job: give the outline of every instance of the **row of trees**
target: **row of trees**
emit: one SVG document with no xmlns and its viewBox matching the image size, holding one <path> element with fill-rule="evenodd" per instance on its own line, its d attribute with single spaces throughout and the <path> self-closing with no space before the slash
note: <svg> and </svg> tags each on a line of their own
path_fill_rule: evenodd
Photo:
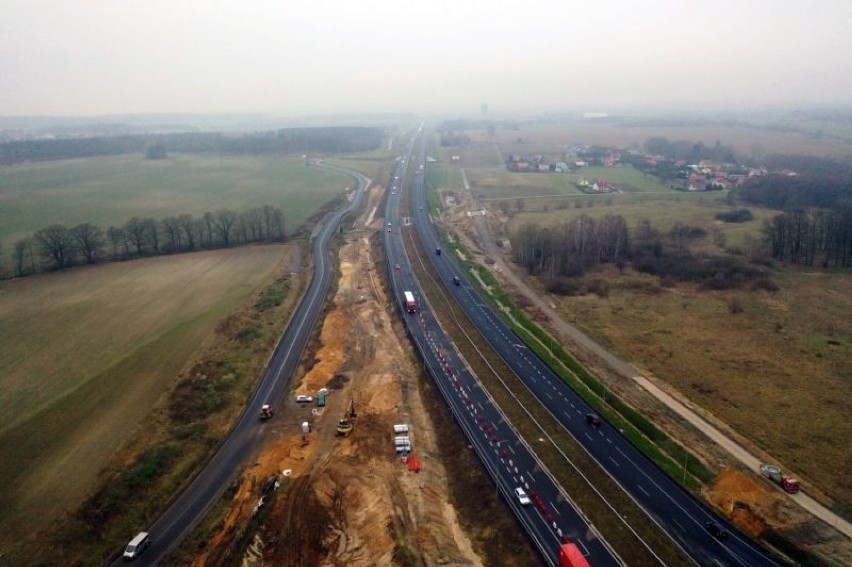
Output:
<svg viewBox="0 0 852 567">
<path fill-rule="evenodd" d="M 828 211 L 817 209 L 806 210 L 800 209 L 778 215 L 764 224 L 764 233 L 770 245 L 772 257 L 780 261 L 809 266 L 820 265 L 825 268 L 830 267 L 852 267 L 852 199 L 834 210 Z"/>
<path fill-rule="evenodd" d="M 622 216 L 606 214 L 600 221 L 584 214 L 566 223 L 554 228 L 544 227 L 530 223 L 523 225 L 513 239 L 513 250 L 516 262 L 526 268 L 531 274 L 536 273 L 542 275 L 548 280 L 558 276 L 574 276 L 582 274 L 589 267 L 604 263 L 616 263 L 620 265 L 625 261 L 629 250 L 630 242 L 626 221 Z"/>
<path fill-rule="evenodd" d="M 610 263 L 622 268 L 630 264 L 634 269 L 674 281 L 692 281 L 712 289 L 727 289 L 739 287 L 749 282 L 765 289 L 774 289 L 766 270 L 729 256 L 694 255 L 690 253 L 690 243 L 708 236 L 703 228 L 676 223 L 666 235 L 654 229 L 649 220 L 640 221 L 631 235 L 623 216 L 607 214 L 598 220 L 584 214 L 556 227 L 547 227 L 526 223 L 513 237 L 512 244 L 515 261 L 542 279 L 551 291 L 577 289 L 568 280 L 582 275 L 589 269 L 597 265 Z"/>
<path fill-rule="evenodd" d="M 70 228 L 60 224 L 48 226 L 15 243 L 13 251 L 13 272 L 15 276 L 26 276 L 40 271 L 61 269 L 85 263 L 90 264 L 105 261 L 123 260 L 138 257 L 215 248 L 264 241 L 279 241 L 284 239 L 285 229 L 283 213 L 279 208 L 266 205 L 246 210 L 241 213 L 228 209 L 221 209 L 196 217 L 186 214 L 158 219 L 133 217 L 122 226 L 110 226 L 105 230 L 91 223 L 83 223 Z"/>
<path fill-rule="evenodd" d="M 645 143 L 645 151 L 650 154 L 666 156 L 671 159 L 697 162 L 703 159 L 707 159 L 722 163 L 734 163 L 738 162 L 735 150 L 732 146 L 723 145 L 718 141 L 712 146 L 707 146 L 702 142 L 691 142 L 682 140 L 670 141 L 664 137 L 651 137 Z"/>
<path fill-rule="evenodd" d="M 131 153 L 142 153 L 151 146 L 160 146 L 164 156 L 166 151 L 189 152 L 195 153 L 202 152 L 237 154 L 303 153 L 314 151 L 327 152 L 351 152 L 373 150 L 381 145 L 384 130 L 373 127 L 338 127 L 292 128 L 236 136 L 213 132 L 148 135 L 133 135 L 91 138 L 78 138 L 16 141 L 0 143 L 0 164 L 63 159 Z"/>
<path fill-rule="evenodd" d="M 745 201 L 780 210 L 788 210 L 800 208 L 818 207 L 827 209 L 842 205 L 843 202 L 852 200 L 852 171 L 843 176 L 825 175 L 769 175 L 752 179 L 738 190 L 738 196 Z"/>
</svg>

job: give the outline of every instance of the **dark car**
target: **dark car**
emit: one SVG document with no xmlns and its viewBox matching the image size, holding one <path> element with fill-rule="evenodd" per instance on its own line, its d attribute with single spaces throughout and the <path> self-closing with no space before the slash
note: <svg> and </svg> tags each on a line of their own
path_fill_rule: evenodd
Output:
<svg viewBox="0 0 852 567">
<path fill-rule="evenodd" d="M 456 286 L 460 286 L 461 282 L 459 277 L 458 276 L 454 276 L 452 280 L 454 285 Z"/>
<path fill-rule="evenodd" d="M 708 532 L 716 538 L 719 539 L 723 539 L 727 538 L 729 534 L 727 530 L 726 530 L 715 521 L 710 521 L 705 523 L 705 526 Z"/>
<path fill-rule="evenodd" d="M 594 413 L 586 414 L 586 419 L 587 423 L 593 426 L 598 427 L 603 423 L 602 418 L 598 414 Z"/>
<path fill-rule="evenodd" d="M 439 247 L 435 249 L 436 256 L 437 255 L 441 255 L 442 253 L 442 249 Z"/>
</svg>

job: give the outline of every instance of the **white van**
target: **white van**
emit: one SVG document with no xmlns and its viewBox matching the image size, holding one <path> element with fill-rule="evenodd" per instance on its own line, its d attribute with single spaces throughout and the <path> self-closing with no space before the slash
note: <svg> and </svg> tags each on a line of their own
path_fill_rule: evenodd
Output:
<svg viewBox="0 0 852 567">
<path fill-rule="evenodd" d="M 131 560 L 135 559 L 144 552 L 145 549 L 149 546 L 150 542 L 149 534 L 146 532 L 139 532 L 129 543 L 126 547 L 122 557 L 126 560 Z"/>
</svg>

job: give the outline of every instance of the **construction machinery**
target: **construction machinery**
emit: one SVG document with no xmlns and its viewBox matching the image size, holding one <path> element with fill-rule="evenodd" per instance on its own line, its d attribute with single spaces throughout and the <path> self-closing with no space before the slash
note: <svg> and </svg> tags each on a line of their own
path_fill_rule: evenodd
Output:
<svg viewBox="0 0 852 567">
<path fill-rule="evenodd" d="M 350 399 L 350 404 L 344 417 L 337 423 L 337 435 L 346 437 L 351 433 L 354 428 L 355 420 L 357 416 L 354 403 L 354 399 Z"/>
<path fill-rule="evenodd" d="M 764 476 L 780 486 L 786 492 L 792 494 L 798 493 L 800 489 L 799 483 L 797 479 L 791 476 L 784 475 L 780 467 L 776 465 L 768 464 L 761 464 L 759 468 L 761 472 Z"/>
</svg>

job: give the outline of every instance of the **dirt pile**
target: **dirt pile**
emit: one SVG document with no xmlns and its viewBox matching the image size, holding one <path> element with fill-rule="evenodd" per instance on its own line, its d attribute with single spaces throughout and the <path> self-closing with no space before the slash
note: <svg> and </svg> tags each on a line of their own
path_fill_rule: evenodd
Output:
<svg viewBox="0 0 852 567">
<path fill-rule="evenodd" d="M 416 381 L 420 376 L 401 330 L 387 307 L 392 303 L 378 284 L 379 276 L 370 254 L 374 249 L 369 237 L 382 227 L 377 220 L 375 228 L 351 233 L 341 250 L 341 275 L 333 307 L 325 317 L 313 366 L 304 376 L 294 378 L 297 393 L 314 394 L 319 388 L 330 387 L 325 408 L 296 405 L 290 397 L 265 426 L 273 430 L 275 440 L 263 450 L 235 487 L 229 515 L 194 565 L 215 565 L 256 529 L 256 536 L 244 558 L 243 565 L 333 565 L 426 564 L 481 565 L 448 500 L 447 479 L 428 414 L 423 405 Z M 409 423 L 414 451 L 424 466 L 419 473 L 410 472 L 394 449 L 393 424 Z M 266 479 L 277 472 L 282 483 L 267 511 L 251 520 Z M 337 422 L 354 405 L 354 431 L 347 437 L 337 436 Z M 311 423 L 312 431 L 304 441 L 299 426 L 303 420 Z"/>
</svg>

